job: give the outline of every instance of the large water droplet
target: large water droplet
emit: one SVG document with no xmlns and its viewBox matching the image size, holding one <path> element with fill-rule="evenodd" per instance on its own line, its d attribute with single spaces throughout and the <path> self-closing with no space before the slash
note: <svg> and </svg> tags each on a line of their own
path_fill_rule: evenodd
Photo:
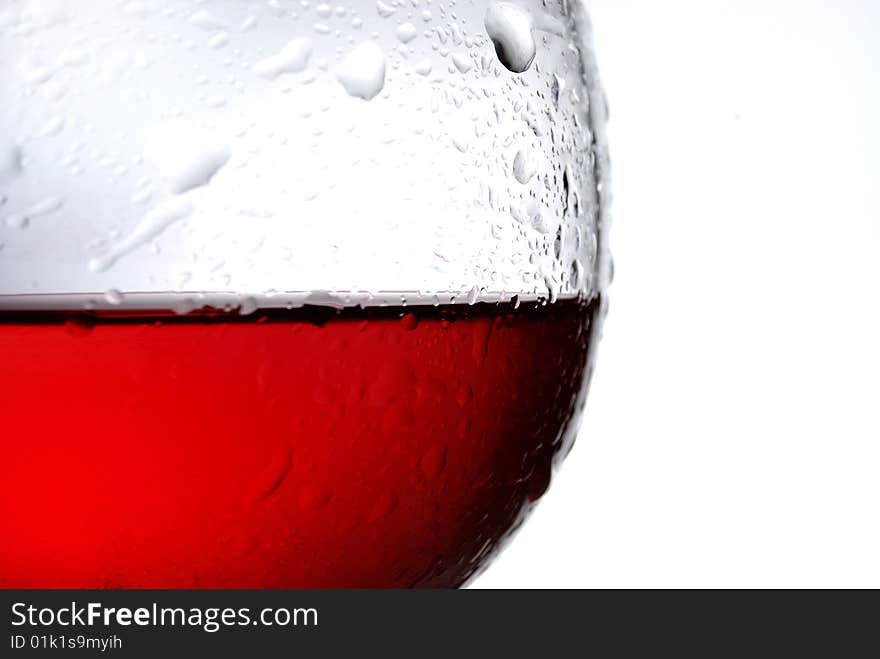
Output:
<svg viewBox="0 0 880 659">
<path fill-rule="evenodd" d="M 384 52 L 377 44 L 370 42 L 363 42 L 355 47 L 342 61 L 335 69 L 336 77 L 349 95 L 366 100 L 370 100 L 379 94 L 384 87 L 386 67 L 386 62 Z"/>
<path fill-rule="evenodd" d="M 530 67 L 536 56 L 536 46 L 532 33 L 532 19 L 526 11 L 515 5 L 504 2 L 496 2 L 489 7 L 484 20 L 486 31 L 493 43 L 500 62 L 509 70 L 515 73 L 522 73 Z"/>
<path fill-rule="evenodd" d="M 414 25 L 410 22 L 406 22 L 397 27 L 396 33 L 399 40 L 403 43 L 408 43 L 417 37 L 417 31 Z"/>
<path fill-rule="evenodd" d="M 312 50 L 312 41 L 307 38 L 297 38 L 287 44 L 275 55 L 259 62 L 254 67 L 254 72 L 259 76 L 270 79 L 274 79 L 285 73 L 297 73 L 303 71 L 307 66 Z"/>
</svg>

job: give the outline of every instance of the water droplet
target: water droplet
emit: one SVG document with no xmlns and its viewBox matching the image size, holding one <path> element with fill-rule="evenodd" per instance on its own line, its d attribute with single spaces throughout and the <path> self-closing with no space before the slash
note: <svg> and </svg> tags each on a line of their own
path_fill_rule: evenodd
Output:
<svg viewBox="0 0 880 659">
<path fill-rule="evenodd" d="M 565 37 L 565 25 L 562 20 L 546 13 L 539 13 L 533 20 L 533 28 L 556 36 Z"/>
<path fill-rule="evenodd" d="M 576 259 L 571 263 L 570 278 L 570 282 L 572 286 L 580 288 L 583 282 L 584 272 L 584 268 L 580 261 Z"/>
<path fill-rule="evenodd" d="M 60 68 L 57 64 L 48 65 L 27 60 L 22 63 L 20 74 L 23 80 L 32 85 L 41 85 L 46 83 L 54 77 L 59 72 Z"/>
<path fill-rule="evenodd" d="M 227 102 L 226 98 L 218 95 L 209 96 L 205 101 L 208 106 L 216 109 L 226 106 Z"/>
<path fill-rule="evenodd" d="M 239 314 L 243 316 L 251 315 L 256 312 L 259 308 L 258 302 L 255 298 L 251 297 L 245 297 L 241 302 L 239 309 Z"/>
<path fill-rule="evenodd" d="M 547 290 L 549 294 L 549 301 L 554 304 L 558 299 L 559 291 L 559 287 L 554 279 L 549 275 L 544 275 L 544 283 Z"/>
<path fill-rule="evenodd" d="M 560 99 L 566 87 L 565 80 L 557 74 L 554 73 L 551 84 L 551 96 L 555 107 L 559 110 Z"/>
<path fill-rule="evenodd" d="M 114 306 L 118 306 L 122 304 L 124 297 L 120 291 L 116 289 L 111 289 L 106 291 L 104 296 L 107 303 Z"/>
<path fill-rule="evenodd" d="M 286 45 L 275 55 L 259 62 L 254 67 L 254 71 L 258 76 L 274 80 L 284 73 L 297 73 L 303 71 L 307 67 L 312 51 L 312 41 L 307 38 L 298 38 L 291 41 Z"/>
<path fill-rule="evenodd" d="M 376 3 L 377 12 L 384 18 L 390 17 L 392 15 L 396 12 L 396 8 L 385 3 L 380 0 Z"/>
<path fill-rule="evenodd" d="M 222 29 L 225 27 L 224 23 L 207 11 L 198 11 L 191 16 L 190 21 L 192 24 L 206 30 L 215 30 Z"/>
<path fill-rule="evenodd" d="M 131 199 L 131 202 L 136 205 L 142 204 L 150 199 L 153 195 L 155 191 L 153 187 L 150 183 L 146 181 L 139 185 Z"/>
<path fill-rule="evenodd" d="M 288 443 L 278 447 L 273 457 L 263 470 L 254 479 L 248 488 L 246 497 L 249 503 L 255 504 L 268 498 L 278 490 L 289 475 L 292 465 L 291 449 Z"/>
<path fill-rule="evenodd" d="M 15 228 L 23 228 L 27 227 L 32 219 L 51 214 L 59 210 L 65 204 L 64 199 L 57 197 L 50 197 L 36 204 L 23 212 L 11 215 L 5 219 L 5 225 Z"/>
<path fill-rule="evenodd" d="M 162 176 L 167 181 L 170 192 L 181 194 L 198 187 L 207 185 L 229 160 L 231 156 L 231 151 L 228 145 L 217 140 L 215 135 L 190 122 L 178 121 L 164 124 L 149 132 L 144 151 L 146 158 L 158 167 Z"/>
<path fill-rule="evenodd" d="M 425 58 L 416 63 L 414 69 L 418 74 L 423 76 L 427 76 L 431 73 L 432 69 L 432 62 L 429 58 Z"/>
<path fill-rule="evenodd" d="M 193 210 L 193 204 L 188 198 L 178 197 L 165 202 L 149 212 L 131 234 L 116 244 L 105 254 L 89 261 L 89 269 L 95 273 L 107 271 L 121 258 L 130 252 L 135 250 L 158 236 L 171 225 L 189 216 Z"/>
<path fill-rule="evenodd" d="M 65 125 L 65 120 L 61 117 L 54 117 L 42 125 L 37 134 L 38 137 L 48 137 L 56 135 L 62 131 Z"/>
<path fill-rule="evenodd" d="M 71 335 L 77 337 L 84 337 L 90 335 L 96 325 L 93 319 L 87 316 L 80 316 L 68 319 L 65 323 L 65 330 Z"/>
<path fill-rule="evenodd" d="M 366 100 L 370 100 L 379 94 L 384 87 L 386 66 L 385 56 L 381 48 L 373 42 L 363 42 L 355 47 L 342 61 L 335 69 L 335 75 L 346 91 L 351 96 Z"/>
<path fill-rule="evenodd" d="M 208 46 L 213 49 L 217 49 L 221 48 L 229 43 L 230 39 L 229 34 L 225 32 L 221 32 L 212 37 L 208 42 Z"/>
<path fill-rule="evenodd" d="M 410 313 L 401 317 L 401 324 L 406 330 L 411 331 L 416 330 L 420 322 L 415 314 Z"/>
<path fill-rule="evenodd" d="M 447 460 L 447 448 L 434 445 L 420 458 L 420 467 L 424 475 L 430 482 L 440 477 L 446 466 Z"/>
<path fill-rule="evenodd" d="M 177 302 L 172 309 L 175 314 L 180 315 L 186 315 L 196 310 L 199 306 L 196 300 L 190 297 L 186 297 Z"/>
<path fill-rule="evenodd" d="M 515 155 L 513 166 L 513 173 L 516 180 L 521 184 L 526 185 L 533 177 L 537 170 L 537 166 L 530 154 L 526 150 L 521 150 Z"/>
<path fill-rule="evenodd" d="M 551 233 L 552 227 L 540 203 L 533 199 L 526 203 L 526 212 L 530 225 L 537 231 L 544 234 Z"/>
<path fill-rule="evenodd" d="M 462 384 L 456 392 L 456 400 L 459 406 L 463 408 L 471 402 L 474 394 L 473 389 L 469 384 Z"/>
<path fill-rule="evenodd" d="M 315 510 L 323 508 L 328 504 L 333 494 L 325 487 L 315 484 L 307 484 L 302 487 L 297 500 L 299 507 L 303 510 Z"/>
<path fill-rule="evenodd" d="M 405 22 L 398 27 L 396 31 L 397 37 L 403 44 L 409 43 L 417 37 L 417 31 L 414 25 L 409 22 Z"/>
<path fill-rule="evenodd" d="M 5 143 L 0 143 L 0 182 L 16 176 L 22 172 L 22 153 L 21 149 L 18 145 Z"/>
<path fill-rule="evenodd" d="M 533 503 L 537 502 L 548 490 L 552 479 L 552 462 L 550 458 L 543 455 L 539 456 L 538 463 L 534 465 L 532 471 L 526 479 L 526 492 L 528 500 Z"/>
<path fill-rule="evenodd" d="M 527 12 L 518 6 L 504 2 L 496 2 L 490 6 L 484 20 L 486 31 L 493 43 L 499 60 L 509 71 L 516 73 L 522 73 L 529 69 L 536 56 L 536 46 L 532 33 L 532 23 L 531 18 Z"/>
<path fill-rule="evenodd" d="M 452 61 L 460 73 L 467 73 L 473 68 L 473 62 L 467 55 L 457 52 L 452 54 Z"/>
<path fill-rule="evenodd" d="M 381 494 L 368 517 L 370 522 L 375 522 L 391 514 L 397 507 L 398 503 L 398 499 L 394 493 L 390 491 L 386 491 Z"/>
<path fill-rule="evenodd" d="M 6 226 L 11 228 L 22 229 L 26 228 L 29 224 L 29 219 L 26 215 L 22 214 L 14 214 L 5 218 L 4 222 Z"/>
</svg>

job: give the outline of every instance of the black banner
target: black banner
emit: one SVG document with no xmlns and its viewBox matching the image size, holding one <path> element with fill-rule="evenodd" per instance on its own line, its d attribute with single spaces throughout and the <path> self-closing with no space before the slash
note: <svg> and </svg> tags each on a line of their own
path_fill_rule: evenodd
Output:
<svg viewBox="0 0 880 659">
<path fill-rule="evenodd" d="M 876 606 L 855 606 L 855 594 L 729 592 L 447 591 L 373 591 L 0 591 L 5 632 L 0 648 L 0 657 L 69 656 L 170 657 L 209 656 L 263 657 L 324 656 L 487 656 L 579 657 L 597 651 L 610 656 L 690 650 L 702 654 L 731 649 L 758 655 L 787 653 L 799 645 L 840 654 L 846 650 L 875 648 L 876 640 L 864 646 L 859 638 L 870 630 Z"/>
</svg>

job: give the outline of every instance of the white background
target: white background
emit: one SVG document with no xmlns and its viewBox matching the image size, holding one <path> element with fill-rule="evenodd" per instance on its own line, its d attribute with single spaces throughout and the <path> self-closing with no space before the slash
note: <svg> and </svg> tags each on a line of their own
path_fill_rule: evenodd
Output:
<svg viewBox="0 0 880 659">
<path fill-rule="evenodd" d="M 615 224 L 611 240 L 618 272 L 586 421 L 580 439 L 533 518 L 475 587 L 880 587 L 880 295 L 880 131 L 880 4 L 871 0 L 587 0 L 595 25 L 600 63 L 610 102 Z"/>
</svg>

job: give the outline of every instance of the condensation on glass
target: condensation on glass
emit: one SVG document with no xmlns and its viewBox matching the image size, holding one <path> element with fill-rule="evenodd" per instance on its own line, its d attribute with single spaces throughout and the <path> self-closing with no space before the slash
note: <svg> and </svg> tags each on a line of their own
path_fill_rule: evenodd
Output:
<svg viewBox="0 0 880 659">
<path fill-rule="evenodd" d="M 95 308 L 175 305 L 186 311 L 209 304 L 242 309 L 322 304 L 454 302 L 595 297 L 607 282 L 605 100 L 597 81 L 587 18 L 580 3 L 562 0 L 355 2 L 243 1 L 5 0 L 0 7 L 0 308 Z"/>
<path fill-rule="evenodd" d="M 549 487 L 554 468 L 573 446 L 585 402 L 611 269 L 606 245 L 608 195 L 604 97 L 598 83 L 586 14 L 580 2 L 560 0 L 306 0 L 0 0 L 0 387 L 0 524 L 15 543 L 0 543 L 0 588 L 263 588 L 460 586 L 482 570 Z"/>
</svg>

